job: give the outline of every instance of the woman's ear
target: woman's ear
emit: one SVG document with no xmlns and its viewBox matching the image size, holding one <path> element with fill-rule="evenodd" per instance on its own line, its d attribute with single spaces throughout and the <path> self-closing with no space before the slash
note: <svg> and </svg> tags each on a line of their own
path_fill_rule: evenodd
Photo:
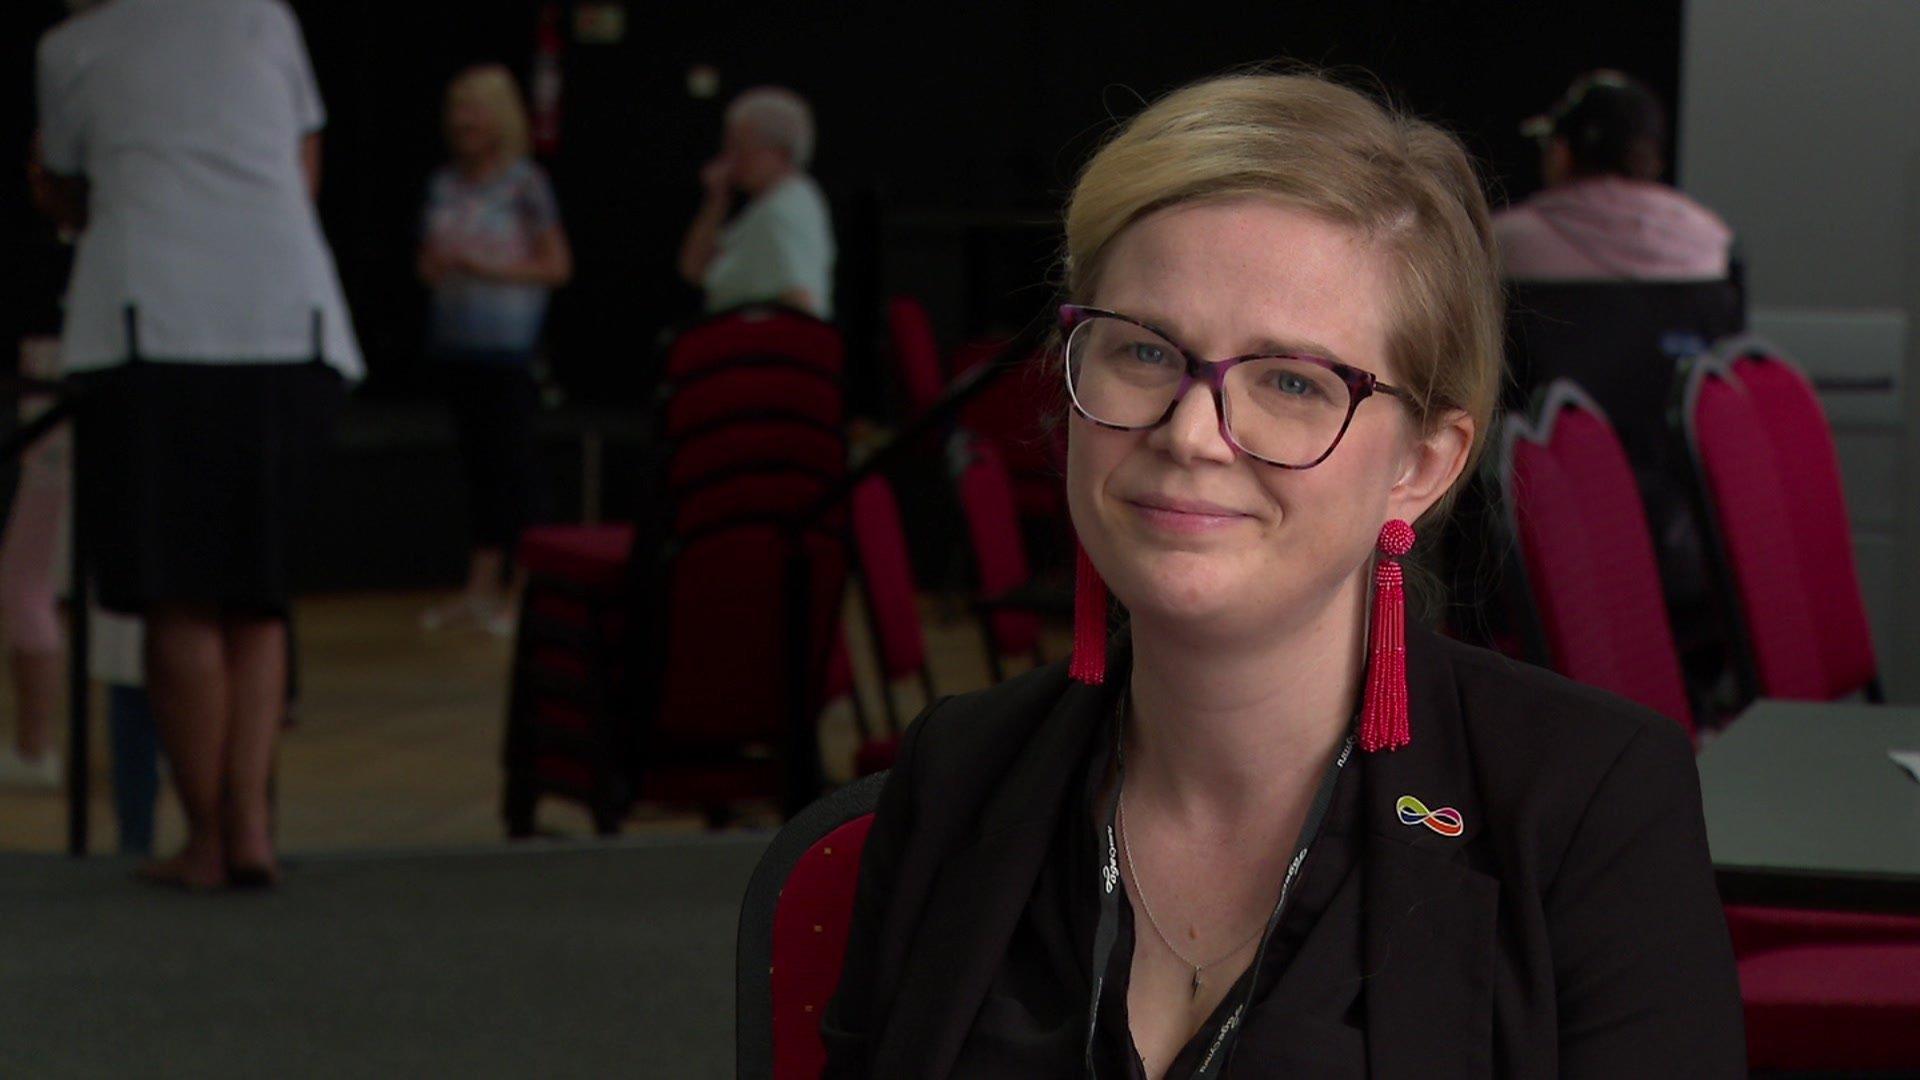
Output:
<svg viewBox="0 0 1920 1080">
<path fill-rule="evenodd" d="M 1415 522 L 1450 489 L 1464 468 L 1474 440 L 1475 422 L 1464 410 L 1453 409 L 1442 414 L 1429 432 L 1414 439 L 1409 448 L 1403 473 L 1389 493 L 1388 517 Z"/>
</svg>

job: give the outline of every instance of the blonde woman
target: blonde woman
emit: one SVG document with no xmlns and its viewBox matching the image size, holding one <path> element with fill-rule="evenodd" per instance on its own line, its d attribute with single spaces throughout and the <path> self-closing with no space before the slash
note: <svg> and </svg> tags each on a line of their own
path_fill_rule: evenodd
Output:
<svg viewBox="0 0 1920 1080">
<path fill-rule="evenodd" d="M 456 424 L 467 481 L 472 550 L 466 589 L 458 600 L 428 612 L 423 621 L 430 627 L 472 619 L 498 633 L 511 628 L 513 600 L 507 569 L 520 531 L 538 515 L 541 494 L 533 432 L 538 396 L 531 369 L 550 293 L 571 279 L 572 258 L 551 185 L 543 170 L 529 159 L 528 115 L 512 75 L 501 65 L 484 65 L 462 71 L 447 88 L 444 132 L 452 160 L 431 176 L 425 209 L 417 272 L 430 289 L 429 350 L 438 364 Z"/>
<path fill-rule="evenodd" d="M 1627 702 L 1434 635 L 1404 620 L 1398 558 L 1435 523 L 1485 437 L 1500 371 L 1501 311 L 1487 207 L 1469 160 L 1453 137 L 1319 77 L 1250 75 L 1208 80 L 1165 97 L 1123 127 L 1086 165 L 1068 205 L 1062 377 L 1072 402 L 1067 491 L 1083 555 L 1074 660 L 935 706 L 909 730 L 866 844 L 843 980 L 823 1020 L 832 1076 L 920 1077 L 1743 1076 L 1742 1005 L 1711 871 L 1690 744 L 1674 722 Z M 1128 630 L 1108 642 L 1106 584 L 1128 613 Z"/>
</svg>

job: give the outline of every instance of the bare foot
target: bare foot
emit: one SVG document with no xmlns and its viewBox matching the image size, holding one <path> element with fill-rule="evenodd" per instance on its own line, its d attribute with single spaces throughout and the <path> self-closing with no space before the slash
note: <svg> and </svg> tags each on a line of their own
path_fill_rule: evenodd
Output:
<svg viewBox="0 0 1920 1080">
<path fill-rule="evenodd" d="M 209 867 L 203 859 L 185 851 L 170 858 L 142 863 L 134 873 L 139 880 L 158 886 L 196 893 L 214 891 L 227 885 L 227 868 L 217 860 Z"/>
<path fill-rule="evenodd" d="M 244 813 L 230 802 L 227 808 L 228 820 L 225 837 L 226 855 L 225 866 L 231 885 L 244 888 L 270 887 L 278 884 L 281 874 L 269 824 L 271 814 L 263 807 L 252 813 Z"/>
</svg>

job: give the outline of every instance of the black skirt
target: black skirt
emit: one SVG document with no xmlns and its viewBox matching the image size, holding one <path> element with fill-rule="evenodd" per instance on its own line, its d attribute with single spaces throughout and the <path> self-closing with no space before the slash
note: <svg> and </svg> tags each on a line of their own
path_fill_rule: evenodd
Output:
<svg viewBox="0 0 1920 1080">
<path fill-rule="evenodd" d="M 82 396 L 76 423 L 77 511 L 78 536 L 102 607 L 135 615 L 174 605 L 210 608 L 224 614 L 284 616 L 289 605 L 291 551 L 298 519 L 312 489 L 343 391 L 341 377 L 321 363 L 195 363 L 142 361 L 74 378 Z"/>
</svg>

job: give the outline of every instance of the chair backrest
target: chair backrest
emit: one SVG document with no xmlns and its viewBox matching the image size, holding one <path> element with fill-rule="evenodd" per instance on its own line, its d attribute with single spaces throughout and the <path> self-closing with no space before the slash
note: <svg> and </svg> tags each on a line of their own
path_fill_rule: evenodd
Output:
<svg viewBox="0 0 1920 1080">
<path fill-rule="evenodd" d="M 798 813 L 773 839 L 752 875 L 742 904 L 738 932 L 736 994 L 736 1074 L 744 1080 L 790 1080 L 818 1077 L 826 1064 L 819 1024 L 837 986 L 847 943 L 862 851 L 887 774 L 881 772 L 848 784 Z"/>
<path fill-rule="evenodd" d="M 826 471 L 796 465 L 752 466 L 713 472 L 674 492 L 670 529 L 675 538 L 684 538 L 727 521 L 742 522 L 759 519 L 783 521 L 804 510 L 824 496 L 841 475 L 841 470 Z"/>
<path fill-rule="evenodd" d="M 925 308 L 917 299 L 909 296 L 895 296 L 888 303 L 887 316 L 892 350 L 911 413 L 917 414 L 938 399 L 944 389 L 945 377 L 942 370 L 938 344 Z"/>
<path fill-rule="evenodd" d="M 844 389 L 838 378 L 812 369 L 778 365 L 754 365 L 710 369 L 667 386 L 659 415 L 659 429 L 665 438 L 674 439 L 707 426 L 736 419 L 794 417 L 839 427 L 844 419 Z"/>
<path fill-rule="evenodd" d="M 719 421 L 687 433 L 667 445 L 662 469 L 668 490 L 681 489 L 694 482 L 717 473 L 751 467 L 793 466 L 832 473 L 844 470 L 847 457 L 845 438 L 839 429 L 809 418 L 776 416 Z"/>
<path fill-rule="evenodd" d="M 1724 364 L 1707 354 L 1687 363 L 1681 381 L 1679 419 L 1709 531 L 1735 642 L 1734 658 L 1744 697 L 1760 696 L 1821 701 L 1832 695 L 1797 549 L 1789 504 L 1764 420 L 1748 391 Z"/>
<path fill-rule="evenodd" d="M 1557 380 L 1546 388 L 1533 421 L 1509 415 L 1500 442 L 1500 473 L 1508 527 L 1519 547 L 1526 585 L 1552 667 L 1569 678 L 1605 689 L 1659 711 L 1692 730 L 1693 721 L 1647 523 L 1631 467 L 1603 412 L 1569 380 Z"/>
<path fill-rule="evenodd" d="M 983 594 L 993 596 L 1027 583 L 1031 575 L 1010 478 L 996 445 L 977 438 L 968 442 L 968 459 L 958 475 L 957 487 L 975 560 L 978 583 Z M 1018 654 L 1030 651 L 1039 641 L 1040 617 L 1026 611 L 1000 610 L 989 613 L 993 638 L 1005 654 Z"/>
<path fill-rule="evenodd" d="M 1877 665 L 1869 621 L 1861 589 L 1838 458 L 1831 429 L 1812 383 L 1799 368 L 1757 338 L 1742 338 L 1716 348 L 1747 392 L 1773 447 L 1786 500 L 1803 582 L 1807 589 L 1828 682 L 1828 697 L 1840 697 L 1875 686 Z"/>
<path fill-rule="evenodd" d="M 1698 282 L 1515 282 L 1508 308 L 1508 367 L 1512 376 L 1508 404 L 1515 412 L 1525 409 L 1539 389 L 1562 377 L 1573 380 L 1609 417 L 1631 463 L 1643 473 L 1665 473 L 1671 444 L 1665 424 L 1677 362 L 1720 338 L 1745 328 L 1744 300 L 1736 283 L 1719 280 Z"/>
<path fill-rule="evenodd" d="M 876 638 L 876 648 L 884 675 L 890 680 L 921 672 L 926 662 L 925 642 L 919 614 L 911 562 L 897 504 L 890 485 L 877 474 L 861 482 L 852 493 L 852 525 L 861 579 Z"/>
<path fill-rule="evenodd" d="M 844 341 L 835 326 L 798 310 L 777 305 L 752 305 L 721 313 L 678 332 L 668 346 L 664 375 L 672 381 L 719 365 L 770 362 L 798 365 L 837 376 L 844 368 Z"/>
<path fill-rule="evenodd" d="M 1058 486 L 1064 469 L 1064 425 L 1050 423 L 1052 418 L 1064 416 L 1066 401 L 1064 384 L 1043 353 L 1035 353 L 1014 370 L 1006 373 L 964 405 L 960 414 L 961 426 L 993 443 L 1010 475 L 1018 481 L 1030 477 Z M 957 377 L 996 358 L 1009 343 L 998 339 L 981 339 L 963 345 L 954 352 L 953 367 Z"/>
</svg>

